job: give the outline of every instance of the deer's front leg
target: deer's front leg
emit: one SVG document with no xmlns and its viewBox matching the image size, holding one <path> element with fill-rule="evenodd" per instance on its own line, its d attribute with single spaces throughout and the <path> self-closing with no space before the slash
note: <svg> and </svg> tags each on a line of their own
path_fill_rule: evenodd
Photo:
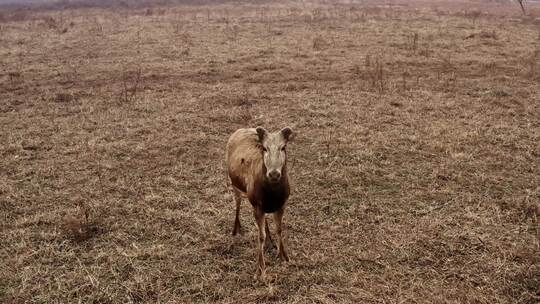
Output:
<svg viewBox="0 0 540 304">
<path fill-rule="evenodd" d="M 284 246 L 282 235 L 282 220 L 284 212 L 284 208 L 280 209 L 274 213 L 274 218 L 276 223 L 276 227 L 278 238 L 278 256 L 279 256 L 281 260 L 289 262 L 289 258 L 286 250 Z"/>
<path fill-rule="evenodd" d="M 265 246 L 266 250 L 269 251 L 274 248 L 276 248 L 276 247 L 273 240 L 272 241 L 271 233 L 269 227 L 268 221 L 265 218 L 265 237 L 266 235 Z"/>
<path fill-rule="evenodd" d="M 265 216 L 263 211 L 259 208 L 254 208 L 254 215 L 255 219 L 258 229 L 258 244 L 257 248 L 258 266 L 257 273 L 263 282 L 265 279 L 265 269 L 264 252 L 264 248 L 266 236 L 265 229 Z"/>
</svg>

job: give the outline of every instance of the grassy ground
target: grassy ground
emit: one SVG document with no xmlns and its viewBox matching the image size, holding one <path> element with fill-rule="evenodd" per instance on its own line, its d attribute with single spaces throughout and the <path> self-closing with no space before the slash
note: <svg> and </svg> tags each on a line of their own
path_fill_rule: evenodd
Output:
<svg viewBox="0 0 540 304">
<path fill-rule="evenodd" d="M 487 3 L 485 9 L 439 5 L 378 7 L 365 2 L 354 7 L 291 4 L 190 6 L 106 10 L 98 9 L 5 13 L 0 28 L 0 303 L 209 303 L 237 303 L 263 301 L 289 303 L 536 303 L 540 300 L 539 214 L 540 210 L 540 28 L 533 18 L 519 19 L 519 7 Z M 285 218 L 287 240 L 292 261 L 287 264 L 279 262 L 274 251 L 266 254 L 271 287 L 254 282 L 256 231 L 248 202 L 243 202 L 242 217 L 245 234 L 232 238 L 234 211 L 223 168 L 225 141 L 236 128 L 258 125 L 274 130 L 289 125 L 298 133 L 294 143 L 289 146 L 290 171 L 294 187 Z"/>
</svg>

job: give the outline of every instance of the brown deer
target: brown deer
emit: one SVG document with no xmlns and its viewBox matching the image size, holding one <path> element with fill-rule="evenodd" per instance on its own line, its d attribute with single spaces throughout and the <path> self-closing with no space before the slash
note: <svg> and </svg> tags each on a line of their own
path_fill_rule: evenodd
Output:
<svg viewBox="0 0 540 304">
<path fill-rule="evenodd" d="M 241 129 L 233 133 L 228 141 L 226 153 L 228 174 L 232 185 L 236 207 L 236 216 L 232 234 L 235 235 L 241 230 L 239 217 L 241 200 L 242 196 L 247 197 L 253 208 L 253 212 L 258 229 L 258 241 L 257 252 L 258 262 L 257 275 L 265 282 L 265 276 L 264 247 L 268 241 L 272 243 L 268 226 L 265 217 L 266 213 L 273 213 L 278 237 L 278 255 L 282 261 L 290 261 L 282 239 L 282 220 L 286 203 L 290 193 L 290 188 L 287 170 L 287 160 L 286 145 L 293 137 L 293 131 L 288 127 L 274 133 L 270 133 L 262 127 Z"/>
</svg>

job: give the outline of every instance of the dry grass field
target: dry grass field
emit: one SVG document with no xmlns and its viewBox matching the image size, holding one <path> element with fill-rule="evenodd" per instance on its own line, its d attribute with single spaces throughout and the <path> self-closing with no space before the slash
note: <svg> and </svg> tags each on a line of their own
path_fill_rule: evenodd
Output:
<svg viewBox="0 0 540 304">
<path fill-rule="evenodd" d="M 338 4 L 307 2 L 264 2 L 205 5 L 172 5 L 137 7 L 0 10 L 0 303 L 536 303 L 540 302 L 540 22 L 540 6 L 528 5 L 528 17 L 523 17 L 518 5 L 501 1 L 419 1 L 376 5 L 377 1 L 361 1 Z M 285 216 L 285 234 L 292 262 L 280 263 L 275 251 L 267 252 L 268 286 L 254 280 L 256 231 L 248 201 L 242 202 L 243 235 L 232 237 L 234 206 L 224 170 L 224 148 L 229 135 L 238 128 L 261 125 L 273 131 L 288 125 L 298 134 L 289 147 L 289 170 L 294 187 Z"/>
</svg>

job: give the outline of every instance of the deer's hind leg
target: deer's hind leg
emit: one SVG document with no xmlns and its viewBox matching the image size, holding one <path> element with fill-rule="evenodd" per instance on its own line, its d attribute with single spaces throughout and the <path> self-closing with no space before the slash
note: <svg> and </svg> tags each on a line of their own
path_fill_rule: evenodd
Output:
<svg viewBox="0 0 540 304">
<path fill-rule="evenodd" d="M 275 242 L 273 241 L 271 237 L 271 233 L 269 227 L 268 220 L 265 220 L 265 231 L 266 235 L 265 244 L 266 250 L 269 251 L 276 248 Z"/>
<path fill-rule="evenodd" d="M 242 197 L 240 191 L 233 187 L 233 192 L 234 198 L 236 205 L 236 209 L 234 227 L 232 233 L 233 236 L 240 232 L 241 234 L 240 215 L 240 208 Z"/>
</svg>

